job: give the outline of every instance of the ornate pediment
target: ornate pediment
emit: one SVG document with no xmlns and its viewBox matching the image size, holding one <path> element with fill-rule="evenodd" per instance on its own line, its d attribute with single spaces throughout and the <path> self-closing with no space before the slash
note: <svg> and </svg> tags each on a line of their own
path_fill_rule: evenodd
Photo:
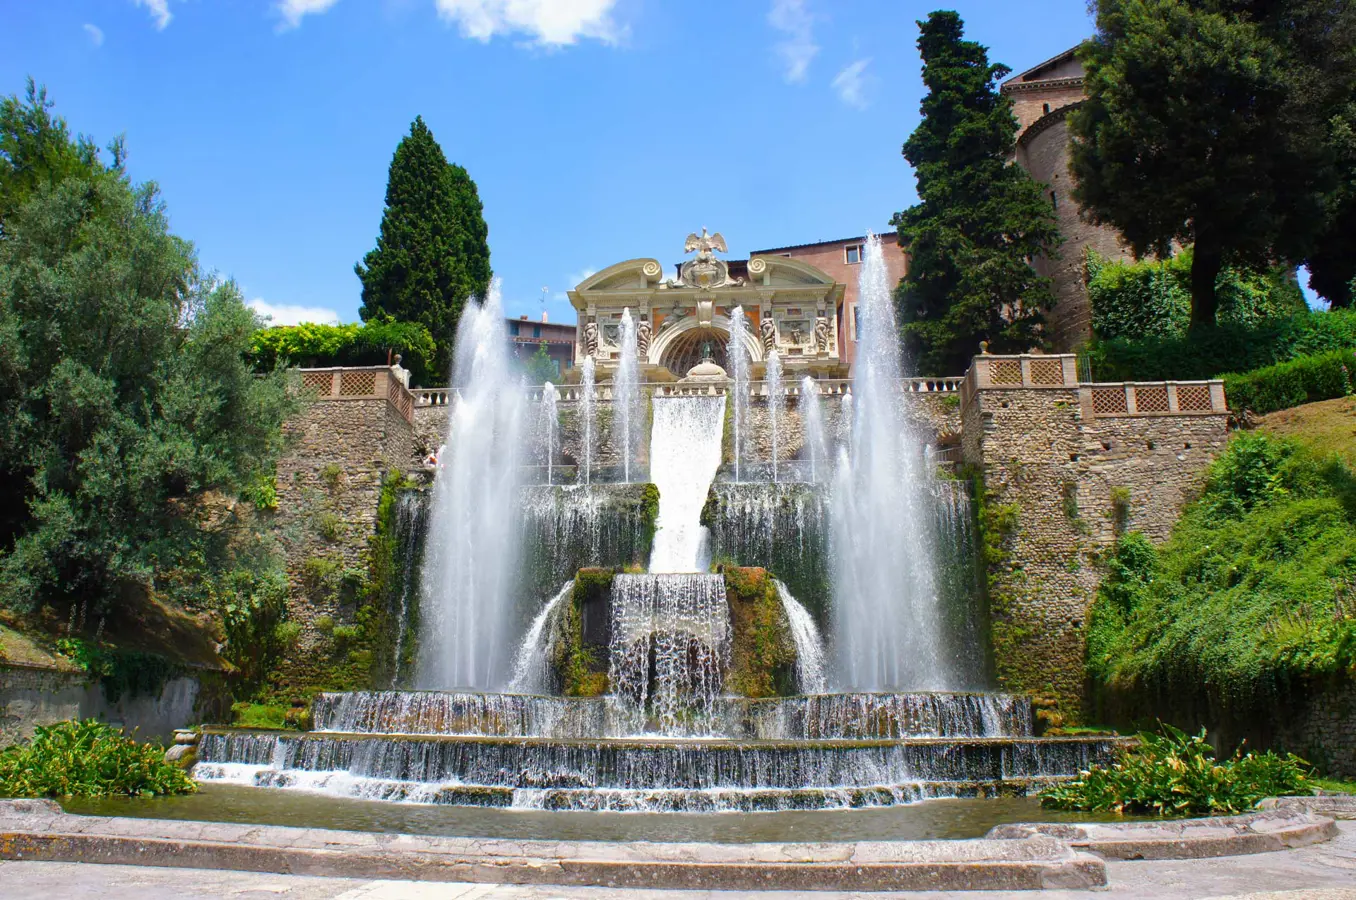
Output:
<svg viewBox="0 0 1356 900">
<path fill-rule="evenodd" d="M 678 284 L 692 288 L 707 290 L 744 284 L 744 278 L 731 279 L 728 264 L 714 255 L 714 251 L 729 252 L 726 243 L 720 232 L 710 236 L 704 226 L 700 235 L 693 233 L 689 235 L 685 243 L 685 252 L 697 252 L 696 257 L 682 264 L 679 275 Z"/>
</svg>

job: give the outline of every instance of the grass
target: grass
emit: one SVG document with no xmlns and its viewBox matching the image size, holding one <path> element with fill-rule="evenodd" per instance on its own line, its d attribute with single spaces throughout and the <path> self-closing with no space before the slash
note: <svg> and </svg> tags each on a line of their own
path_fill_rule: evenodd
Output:
<svg viewBox="0 0 1356 900">
<path fill-rule="evenodd" d="M 1278 436 L 1293 437 L 1322 454 L 1336 454 L 1344 458 L 1349 465 L 1356 469 L 1356 397 L 1346 397 L 1307 404 L 1269 414 L 1259 420 L 1259 430 Z"/>
<path fill-rule="evenodd" d="M 1356 794 L 1356 781 L 1345 781 L 1322 778 L 1316 778 L 1311 780 L 1311 784 L 1317 789 L 1327 793 Z"/>
</svg>

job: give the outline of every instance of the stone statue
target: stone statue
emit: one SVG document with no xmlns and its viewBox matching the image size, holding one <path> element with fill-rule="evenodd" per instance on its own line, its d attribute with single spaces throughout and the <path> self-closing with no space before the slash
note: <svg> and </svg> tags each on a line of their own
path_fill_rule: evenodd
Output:
<svg viewBox="0 0 1356 900">
<path fill-rule="evenodd" d="M 584 326 L 584 348 L 586 356 L 596 356 L 599 344 L 599 329 L 596 322 L 590 321 Z"/>
<path fill-rule="evenodd" d="M 815 321 L 814 330 L 814 347 L 817 352 L 827 352 L 829 343 L 829 329 L 827 317 L 822 316 L 818 316 Z"/>
<path fill-rule="evenodd" d="M 679 274 L 679 283 L 684 286 L 704 290 L 742 284 L 744 278 L 730 279 L 728 264 L 714 255 L 714 251 L 728 252 L 726 242 L 720 233 L 711 235 L 703 228 L 701 234 L 690 233 L 685 242 L 685 252 L 689 253 L 696 252 L 696 257 L 682 264 Z"/>
<path fill-rule="evenodd" d="M 776 327 L 774 321 L 770 317 L 763 318 L 759 326 L 765 355 L 772 353 L 776 348 Z"/>
<path fill-rule="evenodd" d="M 697 250 L 696 261 L 705 262 L 713 259 L 712 251 L 729 252 L 723 236 L 719 232 L 713 235 L 708 235 L 707 230 L 703 227 L 700 236 L 692 232 L 687 238 L 685 244 L 685 252 L 690 253 Z"/>
<path fill-rule="evenodd" d="M 638 357 L 643 360 L 647 358 L 652 336 L 651 325 L 647 319 L 643 319 L 638 323 L 637 330 L 637 347 Z"/>
</svg>

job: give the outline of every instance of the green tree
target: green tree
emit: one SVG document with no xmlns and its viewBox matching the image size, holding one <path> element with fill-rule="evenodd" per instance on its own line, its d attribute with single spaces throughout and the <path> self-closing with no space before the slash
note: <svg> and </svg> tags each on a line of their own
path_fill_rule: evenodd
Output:
<svg viewBox="0 0 1356 900">
<path fill-rule="evenodd" d="M 384 211 L 376 247 L 354 268 L 363 285 L 360 315 L 364 321 L 386 315 L 397 320 L 422 324 L 433 337 L 437 347 L 433 371 L 440 384 L 450 373 L 451 350 L 460 314 L 469 298 L 486 296 L 491 277 L 488 231 L 475 183 L 461 166 L 450 164 L 422 118 L 418 116 L 396 150 L 389 169 Z"/>
<path fill-rule="evenodd" d="M 1314 0 L 1102 0 L 1097 5 L 1097 35 L 1081 49 L 1088 100 L 1071 114 L 1076 197 L 1094 221 L 1118 227 L 1138 255 L 1166 254 L 1174 241 L 1194 245 L 1191 285 L 1192 325 L 1214 325 L 1218 306 L 1216 284 L 1221 268 L 1230 263 L 1265 269 L 1283 260 L 1302 260 L 1324 224 L 1336 177 L 1329 124 L 1334 98 L 1351 89 L 1350 62 L 1336 59 L 1346 38 L 1329 34 L 1331 23 L 1351 18 L 1351 5 Z M 1323 71 L 1331 65 L 1336 74 L 1330 79 Z"/>
<path fill-rule="evenodd" d="M 997 82 L 1011 70 L 989 62 L 986 47 L 963 39 L 963 22 L 955 12 L 935 12 L 919 24 L 924 83 L 929 90 L 922 103 L 923 120 L 904 146 L 903 154 L 916 170 L 920 202 L 892 220 L 911 258 L 910 270 L 897 291 L 906 346 L 924 372 L 941 375 L 963 371 L 983 340 L 995 351 L 1023 351 L 1042 342 L 1043 313 L 1055 303 L 1049 281 L 1035 273 L 1030 260 L 1055 251 L 1061 241 L 1054 213 L 1040 186 L 1010 162 L 1015 146 L 1016 123 L 1010 101 L 997 90 Z"/>
<path fill-rule="evenodd" d="M 25 101 L 13 96 L 0 99 L 0 235 L 5 234 L 5 220 L 43 185 L 54 185 L 69 177 L 103 172 L 105 168 L 99 157 L 98 148 L 85 136 L 72 139 L 65 121 L 50 114 L 52 104 L 48 101 L 45 87 L 39 89 L 31 77 L 27 81 Z M 113 156 L 111 168 L 120 170 L 122 163 L 122 144 L 117 140 L 110 149 Z"/>
<path fill-rule="evenodd" d="M 207 597 L 215 580 L 240 559 L 211 504 L 211 497 L 239 496 L 271 472 L 282 443 L 281 422 L 293 408 L 280 371 L 258 378 L 249 365 L 250 337 L 259 325 L 234 286 L 201 273 L 192 244 L 172 234 L 154 185 L 133 186 L 119 168 L 104 166 L 84 139 L 74 143 L 60 120 L 45 116 L 46 98 L 31 91 L 26 108 L 14 97 L 5 102 L 5 126 L 36 121 L 36 133 L 0 135 L 0 147 L 29 142 L 88 162 L 60 177 L 38 171 L 53 155 L 9 155 L 1 182 L 31 185 L 27 198 L 6 214 L 0 261 L 0 605 L 24 610 L 49 601 L 84 603 L 103 610 L 132 592 L 190 590 Z"/>
<path fill-rule="evenodd" d="M 547 382 L 558 383 L 560 379 L 560 374 L 555 360 L 550 357 L 548 346 L 545 342 L 541 342 L 536 353 L 525 362 L 526 375 L 529 383 L 538 385 Z"/>
<path fill-rule="evenodd" d="M 1350 308 L 1356 300 L 1356 100 L 1333 117 L 1330 123 L 1333 149 L 1339 166 L 1338 188 L 1328 197 L 1327 224 L 1306 260 L 1310 273 L 1309 286 L 1328 300 L 1332 308 Z"/>
</svg>

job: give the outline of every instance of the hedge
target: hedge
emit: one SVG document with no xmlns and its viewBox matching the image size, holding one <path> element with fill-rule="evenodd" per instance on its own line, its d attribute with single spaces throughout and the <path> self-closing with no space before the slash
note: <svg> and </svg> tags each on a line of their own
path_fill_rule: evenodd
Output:
<svg viewBox="0 0 1356 900">
<path fill-rule="evenodd" d="M 1249 372 L 1223 375 L 1228 403 L 1232 409 L 1263 414 L 1307 403 L 1347 396 L 1356 388 L 1356 353 L 1348 349 L 1302 357 L 1286 362 Z"/>
<path fill-rule="evenodd" d="M 258 367 L 271 370 L 278 362 L 309 367 L 384 365 L 388 360 L 388 351 L 403 355 L 402 365 L 411 371 L 414 382 L 425 386 L 439 376 L 429 370 L 435 355 L 434 341 L 426 328 L 420 324 L 391 321 L 372 321 L 365 324 L 329 325 L 309 323 L 260 329 L 254 333 L 252 350 Z"/>
</svg>

